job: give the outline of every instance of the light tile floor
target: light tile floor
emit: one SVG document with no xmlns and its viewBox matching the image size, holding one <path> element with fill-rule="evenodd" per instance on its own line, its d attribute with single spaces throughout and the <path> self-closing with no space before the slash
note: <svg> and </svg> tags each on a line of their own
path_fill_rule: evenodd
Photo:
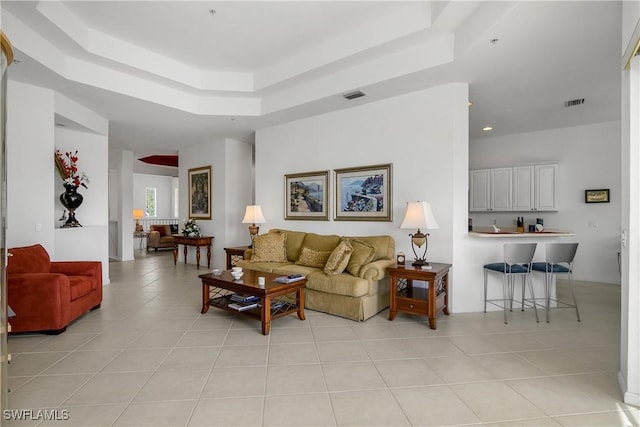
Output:
<svg viewBox="0 0 640 427">
<path fill-rule="evenodd" d="M 110 263 L 111 284 L 105 287 L 102 308 L 83 316 L 59 336 L 33 335 L 10 336 L 9 347 L 14 356 L 9 368 L 11 409 L 57 409 L 70 415 L 67 421 L 4 421 L 8 425 L 169 426 L 437 426 L 460 425 L 505 426 L 640 426 L 640 409 L 623 404 L 616 378 L 619 356 L 620 292 L 618 286 L 579 283 L 579 300 L 583 322 L 577 323 L 573 309 L 553 310 L 551 324 L 535 322 L 532 310 L 512 312 L 505 326 L 501 312 L 440 315 L 437 330 L 429 330 L 424 318 L 401 314 L 391 323 L 386 310 L 365 322 L 360 323 L 308 310 L 306 322 L 291 316 L 274 321 L 269 337 L 260 335 L 258 322 L 213 309 L 201 316 L 201 288 L 194 265 L 173 265 L 171 252 L 139 254 L 135 262 Z"/>
</svg>

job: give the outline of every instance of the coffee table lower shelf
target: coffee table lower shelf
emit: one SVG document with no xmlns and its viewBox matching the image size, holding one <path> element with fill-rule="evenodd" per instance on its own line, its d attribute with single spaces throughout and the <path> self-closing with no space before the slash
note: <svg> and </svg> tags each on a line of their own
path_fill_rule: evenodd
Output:
<svg viewBox="0 0 640 427">
<path fill-rule="evenodd" d="M 230 274 L 229 269 L 218 275 L 206 274 L 198 276 L 202 281 L 203 290 L 202 295 L 202 314 L 206 313 L 211 306 L 229 312 L 260 320 L 263 335 L 268 335 L 270 331 L 271 320 L 297 313 L 299 320 L 305 320 L 304 307 L 304 289 L 306 280 L 285 284 L 278 283 L 273 280 L 280 276 L 272 273 L 257 272 L 246 270 L 244 276 L 239 280 L 235 280 Z M 236 293 L 258 297 L 260 301 L 260 307 L 241 311 L 227 306 L 234 301 L 230 298 Z M 295 304 L 279 299 L 288 294 L 295 294 Z M 259 277 L 265 277 L 265 284 L 261 286 L 257 284 Z M 284 304 L 271 308 L 274 301 Z"/>
<path fill-rule="evenodd" d="M 209 300 L 209 306 L 224 310 L 226 311 L 261 320 L 262 312 L 262 307 L 260 306 L 256 308 L 245 310 L 238 310 L 228 307 L 229 303 L 235 302 L 231 300 L 231 295 L 226 295 Z M 271 319 L 274 319 L 298 312 L 298 307 L 283 300 L 284 305 L 274 309 L 271 309 L 270 314 Z"/>
</svg>

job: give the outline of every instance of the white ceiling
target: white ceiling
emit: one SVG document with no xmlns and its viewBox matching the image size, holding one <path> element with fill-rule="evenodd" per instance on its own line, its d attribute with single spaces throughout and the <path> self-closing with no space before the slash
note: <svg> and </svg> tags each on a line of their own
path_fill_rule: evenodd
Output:
<svg viewBox="0 0 640 427">
<path fill-rule="evenodd" d="M 54 89 L 109 119 L 110 150 L 132 149 L 135 156 L 176 153 L 182 147 L 229 137 L 252 142 L 255 129 L 451 82 L 470 83 L 470 139 L 615 120 L 620 118 L 621 38 L 621 3 L 610 1 L 527 2 L 325 1 L 206 1 L 42 1 L 2 1 L 2 28 L 13 43 L 19 63 L 10 68 L 8 78 Z M 367 96 L 351 102 L 340 95 L 360 88 Z M 169 170 L 153 170 L 136 161 L 135 171 L 171 174 Z M 585 97 L 585 105 L 566 109 L 564 101 Z M 495 128 L 489 135 L 480 129 L 488 124 Z"/>
</svg>

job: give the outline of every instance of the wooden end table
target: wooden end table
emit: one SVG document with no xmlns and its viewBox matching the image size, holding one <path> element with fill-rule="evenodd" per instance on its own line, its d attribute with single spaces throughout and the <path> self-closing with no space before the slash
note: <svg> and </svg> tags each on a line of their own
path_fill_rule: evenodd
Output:
<svg viewBox="0 0 640 427">
<path fill-rule="evenodd" d="M 449 286 L 449 272 L 452 265 L 441 263 L 430 263 L 431 269 L 423 269 L 411 266 L 399 266 L 387 268 L 390 278 L 390 305 L 389 320 L 394 320 L 398 311 L 425 316 L 429 318 L 429 325 L 431 329 L 436 329 L 436 315 L 441 309 L 447 316 L 449 312 L 448 308 Z M 413 280 L 428 282 L 427 288 L 413 286 Z"/>
<path fill-rule="evenodd" d="M 271 320 L 295 313 L 300 320 L 305 320 L 304 307 L 304 291 L 306 279 L 286 284 L 282 284 L 274 281 L 281 274 L 275 274 L 244 269 L 244 275 L 236 281 L 227 269 L 217 276 L 211 273 L 198 276 L 202 281 L 203 291 L 202 296 L 203 304 L 201 312 L 203 314 L 207 312 L 210 306 L 234 313 L 261 320 L 262 335 L 269 335 Z M 231 297 L 235 293 L 260 297 L 261 307 L 243 311 L 236 310 L 227 306 L 232 302 Z M 271 309 L 274 298 L 296 292 L 296 305 L 285 302 Z M 258 285 L 258 277 L 265 277 L 265 286 Z"/>
<path fill-rule="evenodd" d="M 184 245 L 184 253 L 185 265 L 187 261 L 188 246 L 196 246 L 196 263 L 197 269 L 199 269 L 200 263 L 200 246 L 207 246 L 207 267 L 210 268 L 211 262 L 211 244 L 214 237 L 207 236 L 191 237 L 173 234 L 174 242 L 173 254 L 174 258 L 174 265 L 176 265 L 178 256 L 178 248 L 180 244 Z"/>
<path fill-rule="evenodd" d="M 248 246 L 240 246 L 238 247 L 225 247 L 224 249 L 226 253 L 226 269 L 231 269 L 239 260 L 243 260 L 245 251 L 250 247 Z"/>
</svg>

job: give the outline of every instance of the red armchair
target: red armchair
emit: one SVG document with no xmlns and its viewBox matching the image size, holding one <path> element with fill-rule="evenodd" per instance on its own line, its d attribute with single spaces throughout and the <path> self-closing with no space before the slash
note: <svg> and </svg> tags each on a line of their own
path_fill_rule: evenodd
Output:
<svg viewBox="0 0 640 427">
<path fill-rule="evenodd" d="M 7 287 L 8 303 L 17 315 L 11 320 L 12 332 L 41 331 L 50 334 L 58 334 L 64 332 L 68 324 L 90 310 L 99 308 L 102 300 L 102 280 L 101 261 L 67 261 L 51 262 L 47 252 L 40 244 L 31 246 L 8 249 L 11 255 L 8 259 L 7 274 Z"/>
</svg>

